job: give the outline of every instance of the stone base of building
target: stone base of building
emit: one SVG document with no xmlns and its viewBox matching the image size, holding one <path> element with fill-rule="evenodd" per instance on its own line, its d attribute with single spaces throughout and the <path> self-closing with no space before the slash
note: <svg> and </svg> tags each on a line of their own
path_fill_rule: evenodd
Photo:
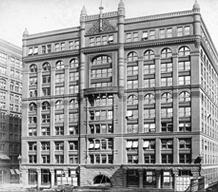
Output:
<svg viewBox="0 0 218 192">
<path fill-rule="evenodd" d="M 195 165 L 185 166 L 179 166 L 171 165 L 173 166 L 165 165 L 167 166 L 159 165 L 151 165 L 147 166 L 143 165 L 123 165 L 119 166 L 111 165 L 80 165 L 80 186 L 102 186 L 115 188 L 142 189 L 165 189 L 168 191 L 173 191 L 175 190 L 180 191 L 184 191 L 190 186 L 192 178 L 199 178 L 199 166 Z"/>
</svg>

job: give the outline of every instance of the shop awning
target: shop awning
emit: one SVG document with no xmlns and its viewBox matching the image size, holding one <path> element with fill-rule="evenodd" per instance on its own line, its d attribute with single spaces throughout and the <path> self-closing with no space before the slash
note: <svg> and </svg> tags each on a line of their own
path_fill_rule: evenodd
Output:
<svg viewBox="0 0 218 192">
<path fill-rule="evenodd" d="M 18 174 L 20 174 L 20 170 L 19 169 L 15 169 L 16 174 L 20 175 Z"/>
<path fill-rule="evenodd" d="M 0 154 L 0 159 L 3 160 L 10 160 L 10 157 L 5 154 Z"/>
<path fill-rule="evenodd" d="M 15 175 L 15 173 L 14 169 L 10 169 L 10 171 L 11 175 Z"/>
</svg>

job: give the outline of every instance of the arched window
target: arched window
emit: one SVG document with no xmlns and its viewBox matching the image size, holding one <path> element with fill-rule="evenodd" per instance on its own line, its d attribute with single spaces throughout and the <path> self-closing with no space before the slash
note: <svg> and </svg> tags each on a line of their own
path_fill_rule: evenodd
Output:
<svg viewBox="0 0 218 192">
<path fill-rule="evenodd" d="M 95 65 L 110 64 L 112 62 L 111 57 L 107 56 L 97 56 L 99 57 L 95 57 L 92 61 L 92 64 Z"/>
<path fill-rule="evenodd" d="M 190 100 L 190 93 L 186 91 L 184 91 L 180 93 L 179 96 L 179 102 L 189 102 Z"/>
<path fill-rule="evenodd" d="M 57 100 L 59 101 L 56 101 L 55 105 L 55 109 L 63 109 L 64 105 L 63 107 L 63 101 L 61 100 Z"/>
<path fill-rule="evenodd" d="M 4 79 L 0 79 L 0 88 L 5 89 L 6 89 L 6 80 Z"/>
<path fill-rule="evenodd" d="M 184 46 L 180 48 L 178 53 L 179 55 L 179 57 L 189 56 L 190 54 L 190 49 L 188 47 Z"/>
<path fill-rule="evenodd" d="M 63 69 L 64 68 L 64 64 L 62 60 L 60 60 L 56 62 L 56 69 Z"/>
<path fill-rule="evenodd" d="M 70 108 L 71 109 L 78 108 L 78 103 L 77 99 L 73 99 L 71 100 L 70 101 L 70 106 L 69 104 Z"/>
<path fill-rule="evenodd" d="M 77 68 L 78 66 L 78 58 L 74 58 L 70 60 L 70 68 Z"/>
<path fill-rule="evenodd" d="M 136 95 L 130 95 L 127 100 L 127 104 L 130 105 L 134 105 L 138 104 L 138 99 Z"/>
<path fill-rule="evenodd" d="M 136 52 L 130 52 L 129 54 L 128 52 L 127 58 L 127 62 L 133 62 L 138 60 L 138 56 Z"/>
<path fill-rule="evenodd" d="M 42 67 L 43 71 L 50 71 L 50 64 L 47 62 L 43 64 Z"/>
<path fill-rule="evenodd" d="M 164 93 L 163 93 L 161 97 L 161 102 L 164 103 L 168 103 L 172 102 L 172 94 L 168 92 Z"/>
<path fill-rule="evenodd" d="M 103 175 L 99 175 L 95 177 L 93 181 L 94 184 L 101 184 L 111 186 L 112 185 L 110 180 L 107 176 Z"/>
<path fill-rule="evenodd" d="M 154 59 L 154 52 L 152 50 L 148 50 L 144 52 L 144 60 L 150 60 Z"/>
<path fill-rule="evenodd" d="M 33 112 L 37 110 L 37 105 L 34 103 L 30 103 L 29 106 L 29 111 Z"/>
<path fill-rule="evenodd" d="M 172 53 L 171 49 L 167 48 L 164 48 L 161 52 L 161 57 L 162 59 L 167 58 L 168 58 L 172 57 Z"/>
<path fill-rule="evenodd" d="M 32 64 L 31 66 L 30 64 L 30 72 L 32 73 L 36 73 L 37 72 L 37 68 L 36 64 Z"/>
<path fill-rule="evenodd" d="M 144 98 L 144 104 L 154 104 L 155 103 L 155 99 L 153 94 L 149 93 L 150 94 L 146 94 Z"/>
<path fill-rule="evenodd" d="M 50 110 L 50 106 L 49 102 L 46 101 L 42 103 L 42 110 Z"/>
</svg>

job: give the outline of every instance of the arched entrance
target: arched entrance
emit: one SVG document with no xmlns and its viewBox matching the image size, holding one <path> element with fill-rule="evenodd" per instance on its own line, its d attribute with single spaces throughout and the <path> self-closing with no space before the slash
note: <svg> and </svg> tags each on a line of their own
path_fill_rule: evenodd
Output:
<svg viewBox="0 0 218 192">
<path fill-rule="evenodd" d="M 96 185 L 108 186 L 112 186 L 111 180 L 106 176 L 101 174 L 97 176 L 96 176 L 93 181 L 93 184 Z"/>
</svg>

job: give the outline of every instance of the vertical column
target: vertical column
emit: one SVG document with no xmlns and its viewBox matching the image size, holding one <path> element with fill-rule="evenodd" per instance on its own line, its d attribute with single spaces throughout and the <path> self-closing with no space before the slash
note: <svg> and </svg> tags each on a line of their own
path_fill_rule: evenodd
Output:
<svg viewBox="0 0 218 192">
<path fill-rule="evenodd" d="M 178 111 L 178 91 L 179 90 L 175 89 L 173 91 L 173 131 L 176 132 L 178 131 L 179 122 Z M 173 86 L 175 86 L 176 87 L 178 83 L 178 55 L 177 53 L 173 53 L 173 62 L 172 60 L 173 64 Z"/>
<path fill-rule="evenodd" d="M 173 86 L 177 86 L 178 78 L 178 54 L 177 53 L 173 53 L 172 59 L 173 67 Z"/>
<path fill-rule="evenodd" d="M 127 170 L 125 169 L 123 169 L 123 186 L 124 188 L 127 187 Z"/>
<path fill-rule="evenodd" d="M 37 170 L 37 177 L 38 175 L 37 180 L 37 188 L 40 188 L 41 184 L 41 169 L 39 167 Z"/>
<path fill-rule="evenodd" d="M 64 143 L 64 164 L 68 164 L 69 163 L 68 159 L 69 160 L 68 156 L 69 158 L 69 148 L 68 141 L 65 140 Z"/>
<path fill-rule="evenodd" d="M 21 182 L 24 187 L 28 185 L 28 170 L 26 169 L 21 168 Z"/>
<path fill-rule="evenodd" d="M 138 162 L 139 164 L 143 164 L 144 163 L 143 158 L 143 141 L 144 140 L 140 139 L 137 141 L 139 142 L 138 147 L 138 155 L 139 161 Z"/>
<path fill-rule="evenodd" d="M 53 100 L 51 100 L 50 105 L 50 135 L 53 136 L 55 135 L 55 101 Z"/>
<path fill-rule="evenodd" d="M 161 93 L 160 91 L 156 91 L 155 96 L 156 101 L 155 102 L 155 119 L 156 133 L 161 132 L 161 108 L 160 97 Z M 155 77 L 155 85 L 156 87 L 160 87 L 161 85 L 161 74 L 160 72 L 161 68 L 160 70 L 161 65 L 160 67 L 161 62 L 160 57 L 159 55 L 155 55 L 155 72 L 156 70 Z"/>
<path fill-rule="evenodd" d="M 139 188 L 143 188 L 143 170 L 138 170 L 139 174 Z"/>
<path fill-rule="evenodd" d="M 179 169 L 174 169 L 173 172 L 173 181 L 174 179 L 173 186 L 174 184 L 173 188 L 176 192 L 177 188 L 177 186 L 176 188 L 177 184 L 178 173 L 179 175 L 178 170 Z"/>
<path fill-rule="evenodd" d="M 55 184 L 55 176 L 54 169 L 50 169 L 51 179 L 51 188 L 53 188 Z"/>
<path fill-rule="evenodd" d="M 50 141 L 50 163 L 53 164 L 55 163 L 54 154 L 55 148 L 54 141 Z"/>
<path fill-rule="evenodd" d="M 68 60 L 64 60 L 65 64 L 65 74 L 64 81 L 65 79 L 64 83 L 64 87 L 65 85 L 64 90 L 65 88 L 64 92 L 66 95 L 69 94 L 69 61 Z"/>
<path fill-rule="evenodd" d="M 178 97 L 179 97 L 178 91 L 179 90 L 175 89 L 173 91 L 173 131 L 176 132 L 178 131 L 179 123 L 179 101 Z"/>
<path fill-rule="evenodd" d="M 155 105 L 155 121 L 156 131 L 157 133 L 161 132 L 161 100 L 160 102 L 161 98 L 161 91 L 157 90 L 155 94 L 155 100 L 156 98 Z"/>
<path fill-rule="evenodd" d="M 54 96 L 55 94 L 55 71 L 56 67 L 54 62 L 52 62 L 51 65 L 51 95 Z"/>
<path fill-rule="evenodd" d="M 37 164 L 40 164 L 41 162 L 41 142 L 39 141 L 37 141 Z"/>
<path fill-rule="evenodd" d="M 41 136 L 41 126 L 42 122 L 41 115 L 41 101 L 37 101 L 37 136 Z"/>
<path fill-rule="evenodd" d="M 161 171 L 160 170 L 156 170 L 156 174 L 157 184 L 156 182 L 157 186 L 156 185 L 157 189 L 160 189 L 161 187 Z"/>
<path fill-rule="evenodd" d="M 42 70 L 40 65 L 38 65 L 38 73 L 37 80 L 38 78 L 37 85 L 37 97 L 41 97 L 42 95 Z"/>
<path fill-rule="evenodd" d="M 138 106 L 138 128 L 139 126 L 138 131 L 139 133 L 143 133 L 144 131 L 143 132 L 144 122 L 144 118 L 143 113 L 144 109 L 143 98 L 144 94 L 143 92 L 139 92 L 138 99 L 138 103 L 139 101 Z"/>
<path fill-rule="evenodd" d="M 82 50 L 85 46 L 85 25 L 87 13 L 86 12 L 85 7 L 83 7 L 82 11 L 81 9 L 80 20 L 80 49 L 81 47 L 80 54 L 80 63 L 79 74 L 80 78 L 79 79 L 79 84 L 80 102 L 80 115 L 79 132 L 80 136 L 81 134 L 85 135 L 86 134 L 86 130 L 85 119 L 86 115 L 84 115 L 84 111 L 86 114 L 85 105 L 84 93 L 85 85 L 85 77 L 89 75 L 87 74 L 86 73 L 85 68 L 86 56 L 84 52 Z M 87 151 L 86 146 L 86 142 L 85 137 L 80 137 L 80 151 L 79 160 L 81 164 L 85 164 L 87 160 L 87 156 L 86 155 Z"/>
<path fill-rule="evenodd" d="M 174 164 L 178 164 L 179 162 L 179 158 L 178 155 L 179 157 L 179 152 L 178 139 L 179 138 L 175 137 L 173 139 L 173 162 Z"/>
<path fill-rule="evenodd" d="M 161 162 L 161 142 L 160 138 L 156 138 L 155 153 L 156 160 L 156 164 L 160 164 Z"/>
<path fill-rule="evenodd" d="M 65 98 L 64 103 L 64 135 L 68 135 L 69 129 L 69 103 L 68 98 Z"/>
</svg>

